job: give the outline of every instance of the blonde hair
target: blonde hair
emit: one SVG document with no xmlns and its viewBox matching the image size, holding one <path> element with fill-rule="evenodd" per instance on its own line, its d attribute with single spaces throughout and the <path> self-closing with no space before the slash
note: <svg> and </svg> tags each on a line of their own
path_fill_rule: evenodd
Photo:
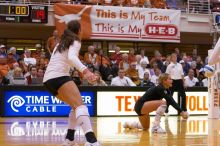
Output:
<svg viewBox="0 0 220 146">
<path fill-rule="evenodd" d="M 163 84 L 163 81 L 168 79 L 169 78 L 169 74 L 167 73 L 164 73 L 160 74 L 160 75 L 158 79 L 158 83 L 160 84 Z"/>
<path fill-rule="evenodd" d="M 22 69 L 20 67 L 16 67 L 14 70 L 13 76 L 16 76 L 14 75 L 18 72 L 20 72 L 21 76 L 22 74 Z"/>
</svg>

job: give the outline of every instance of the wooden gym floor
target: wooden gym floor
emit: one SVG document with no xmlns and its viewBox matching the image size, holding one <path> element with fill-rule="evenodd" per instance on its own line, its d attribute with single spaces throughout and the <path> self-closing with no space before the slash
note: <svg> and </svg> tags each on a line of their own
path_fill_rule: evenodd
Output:
<svg viewBox="0 0 220 146">
<path fill-rule="evenodd" d="M 148 131 L 123 129 L 123 123 L 126 121 L 137 121 L 137 117 L 104 117 L 92 118 L 93 127 L 98 138 L 101 142 L 103 146 L 220 146 L 220 120 L 208 119 L 207 116 L 191 116 L 187 121 L 183 121 L 180 117 L 172 116 L 167 117 L 163 117 L 161 121 L 161 126 L 167 130 L 167 134 L 152 134 Z M 64 137 L 66 132 L 67 118 L 19 118 L 0 118 L 0 146 L 61 146 Z M 78 142 L 82 146 L 85 141 L 82 130 L 78 128 L 75 138 Z M 154 119 L 151 117 L 151 121 Z"/>
</svg>

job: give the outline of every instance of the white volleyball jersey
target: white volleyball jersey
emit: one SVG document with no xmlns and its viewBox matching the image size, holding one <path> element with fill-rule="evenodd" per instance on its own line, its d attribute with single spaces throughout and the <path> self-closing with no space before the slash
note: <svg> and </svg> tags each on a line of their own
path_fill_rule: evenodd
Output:
<svg viewBox="0 0 220 146">
<path fill-rule="evenodd" d="M 78 41 L 74 41 L 72 45 L 66 50 L 61 53 L 58 51 L 56 51 L 58 44 L 55 48 L 52 54 L 44 76 L 43 82 L 46 82 L 47 80 L 59 77 L 66 76 L 70 76 L 69 72 L 71 67 L 73 68 L 74 67 L 81 72 L 86 68 L 86 66 L 82 64 L 78 57 L 81 46 L 81 43 Z"/>
</svg>

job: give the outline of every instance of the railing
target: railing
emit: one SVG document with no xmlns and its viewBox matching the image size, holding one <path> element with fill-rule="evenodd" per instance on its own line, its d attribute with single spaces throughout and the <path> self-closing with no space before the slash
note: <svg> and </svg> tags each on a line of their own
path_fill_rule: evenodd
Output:
<svg viewBox="0 0 220 146">
<path fill-rule="evenodd" d="M 208 0 L 188 0 L 188 13 L 191 14 L 211 14 L 210 3 L 210 1 Z"/>
<path fill-rule="evenodd" d="M 76 3 L 77 0 L 18 0 L 4 1 L 0 0 L 0 3 L 3 3 L 8 4 L 6 3 L 10 4 L 8 3 L 24 4 L 35 4 L 48 5 L 52 5 L 56 3 L 62 3 L 71 4 Z"/>
<path fill-rule="evenodd" d="M 173 8 L 171 4 L 171 9 L 181 9 L 182 12 L 186 12 L 190 14 L 211 14 L 210 4 L 210 0 L 188 0 L 187 3 L 187 7 L 186 9 L 184 5 L 184 7 L 179 5 L 179 2 L 181 1 L 176 1 L 176 4 L 174 8 Z M 11 3 L 22 4 L 33 4 L 50 5 L 54 5 L 56 3 L 76 4 L 81 4 L 79 3 L 86 4 L 92 4 L 88 2 L 90 1 L 78 0 L 16 0 L 6 1 L 0 0 L 0 3 L 4 3 L 7 4 Z M 169 1 L 167 1 L 167 4 L 169 4 Z M 177 7 L 180 6 L 179 8 Z"/>
</svg>

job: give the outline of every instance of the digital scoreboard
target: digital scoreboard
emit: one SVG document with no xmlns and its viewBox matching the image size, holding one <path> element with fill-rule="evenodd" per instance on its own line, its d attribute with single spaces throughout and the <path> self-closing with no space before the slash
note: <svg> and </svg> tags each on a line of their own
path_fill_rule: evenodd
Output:
<svg viewBox="0 0 220 146">
<path fill-rule="evenodd" d="M 0 22 L 4 22 L 21 23 L 47 23 L 48 21 L 48 8 L 47 6 L 37 5 L 28 5 L 12 4 L 6 5 L 4 4 L 0 4 Z"/>
</svg>

